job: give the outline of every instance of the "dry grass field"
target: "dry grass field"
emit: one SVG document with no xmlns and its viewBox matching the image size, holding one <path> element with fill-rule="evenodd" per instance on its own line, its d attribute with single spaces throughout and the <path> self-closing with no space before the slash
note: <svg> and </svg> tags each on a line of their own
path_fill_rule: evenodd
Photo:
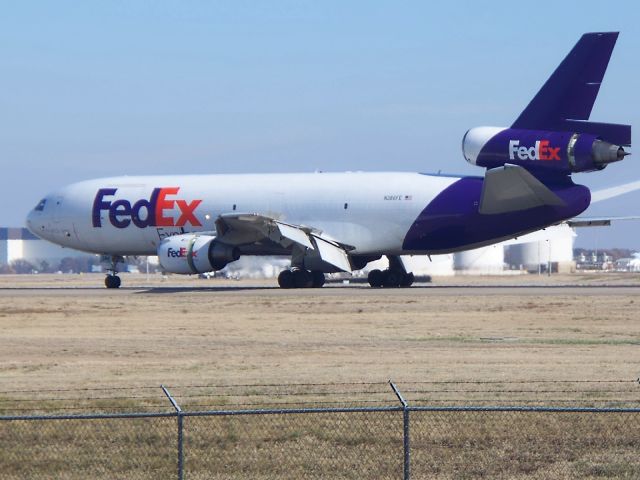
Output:
<svg viewBox="0 0 640 480">
<path fill-rule="evenodd" d="M 33 276 L 0 276 L 0 391 L 160 385 L 361 382 L 382 382 L 392 378 L 398 383 L 466 380 L 549 380 L 636 379 L 640 374 L 640 277 L 636 275 L 487 277 L 436 278 L 432 284 L 410 289 L 376 290 L 356 284 L 305 290 L 281 290 L 274 287 L 274 281 L 236 281 L 124 276 L 124 289 L 113 291 L 102 288 L 100 275 L 66 276 Z"/>
<path fill-rule="evenodd" d="M 385 380 L 392 378 L 414 405 L 488 404 L 638 406 L 640 359 L 639 276 L 615 275 L 442 278 L 410 289 L 374 290 L 359 284 L 331 285 L 319 290 L 279 290 L 272 281 L 233 281 L 124 276 L 124 288 L 115 292 L 100 288 L 101 276 L 0 276 L 0 414 L 51 413 L 82 413 L 104 411 L 172 411 L 158 386 L 165 383 L 187 410 L 255 405 L 398 405 Z M 639 473 L 637 429 L 638 413 L 590 414 L 486 411 L 482 412 L 411 412 L 412 478 L 558 478 L 637 478 Z M 400 478 L 402 470 L 402 412 L 200 417 L 185 417 L 185 471 L 188 478 Z M 0 470 L 2 478 L 169 478 L 175 474 L 175 418 L 156 419 L 0 421 Z"/>
</svg>

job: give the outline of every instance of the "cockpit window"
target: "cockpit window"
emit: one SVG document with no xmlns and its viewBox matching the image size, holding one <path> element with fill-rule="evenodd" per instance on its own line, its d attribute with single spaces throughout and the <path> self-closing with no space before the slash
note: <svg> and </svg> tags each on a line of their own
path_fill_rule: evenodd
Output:
<svg viewBox="0 0 640 480">
<path fill-rule="evenodd" d="M 43 211 L 46 203 L 46 199 L 42 199 L 35 208 L 34 210 L 37 211 Z"/>
</svg>

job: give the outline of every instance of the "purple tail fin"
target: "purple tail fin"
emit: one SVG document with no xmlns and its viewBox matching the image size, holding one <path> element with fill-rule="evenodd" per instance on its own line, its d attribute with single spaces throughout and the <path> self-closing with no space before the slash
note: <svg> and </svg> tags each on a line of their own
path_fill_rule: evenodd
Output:
<svg viewBox="0 0 640 480">
<path fill-rule="evenodd" d="M 511 128 L 539 130 L 562 131 L 593 134 L 620 145 L 631 145 L 631 126 L 588 122 L 589 118 L 618 36 L 618 32 L 584 34 L 514 123 Z"/>
</svg>

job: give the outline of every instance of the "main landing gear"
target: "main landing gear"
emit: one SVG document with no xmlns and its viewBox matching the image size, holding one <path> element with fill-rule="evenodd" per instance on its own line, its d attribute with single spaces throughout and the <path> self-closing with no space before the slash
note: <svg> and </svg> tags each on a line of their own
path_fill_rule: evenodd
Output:
<svg viewBox="0 0 640 480">
<path fill-rule="evenodd" d="M 109 267 L 107 271 L 108 273 L 105 279 L 105 287 L 109 289 L 119 288 L 121 285 L 121 280 L 117 273 L 117 264 L 124 262 L 124 258 L 120 256 L 113 256 L 111 259 L 110 269 Z"/>
<path fill-rule="evenodd" d="M 388 256 L 389 262 L 389 268 L 383 271 L 375 269 L 369 272 L 368 277 L 368 281 L 371 287 L 377 288 L 382 287 L 388 288 L 395 287 L 410 287 L 413 283 L 415 279 L 413 273 L 407 273 L 405 268 L 401 260 L 398 256 Z"/>
<path fill-rule="evenodd" d="M 319 271 L 310 271 L 295 267 L 289 270 L 285 270 L 280 273 L 278 277 L 279 287 L 288 289 L 293 288 L 319 288 L 323 286 L 325 282 L 325 277 L 323 272 Z"/>
</svg>

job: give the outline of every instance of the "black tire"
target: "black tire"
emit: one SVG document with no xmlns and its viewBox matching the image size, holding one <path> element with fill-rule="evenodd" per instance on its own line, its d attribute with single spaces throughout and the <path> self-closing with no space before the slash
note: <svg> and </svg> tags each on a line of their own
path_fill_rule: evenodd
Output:
<svg viewBox="0 0 640 480">
<path fill-rule="evenodd" d="M 405 288 L 409 287 L 414 283 L 415 277 L 413 273 L 408 273 L 404 275 L 403 276 L 400 286 Z"/>
<path fill-rule="evenodd" d="M 121 284 L 121 278 L 115 275 L 109 275 L 105 277 L 105 287 L 111 289 L 115 288 L 119 288 Z"/>
<path fill-rule="evenodd" d="M 289 270 L 284 270 L 279 274 L 278 279 L 278 283 L 281 288 L 289 289 L 294 287 L 294 281 L 293 274 L 294 273 Z"/>
<path fill-rule="evenodd" d="M 310 288 L 313 284 L 313 279 L 311 273 L 308 271 L 303 269 L 299 269 L 292 272 L 293 278 L 293 283 L 295 288 Z"/>
<path fill-rule="evenodd" d="M 400 286 L 404 275 L 400 272 L 390 270 L 385 271 L 386 276 L 382 285 L 386 288 L 395 288 Z"/>
<path fill-rule="evenodd" d="M 371 287 L 376 288 L 382 287 L 382 286 L 384 282 L 384 273 L 380 270 L 376 269 L 371 271 L 370 271 L 368 275 L 368 281 Z"/>
<path fill-rule="evenodd" d="M 325 283 L 325 276 L 323 272 L 319 271 L 313 271 L 311 272 L 312 280 L 312 287 L 315 288 L 321 288 Z"/>
</svg>

